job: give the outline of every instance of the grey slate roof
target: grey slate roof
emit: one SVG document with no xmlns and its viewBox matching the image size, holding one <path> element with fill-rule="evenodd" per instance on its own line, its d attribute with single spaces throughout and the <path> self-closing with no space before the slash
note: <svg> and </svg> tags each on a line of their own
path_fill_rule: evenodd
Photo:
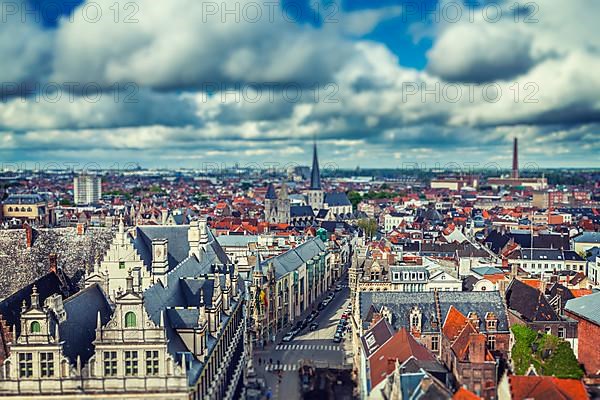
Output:
<svg viewBox="0 0 600 400">
<path fill-rule="evenodd" d="M 307 241 L 295 248 L 287 251 L 286 252 L 262 262 L 261 266 L 266 270 L 271 263 L 272 263 L 275 269 L 275 276 L 278 278 L 298 269 L 302 265 L 325 249 L 325 245 L 318 236 Z"/>
<path fill-rule="evenodd" d="M 597 293 L 591 294 L 567 301 L 564 309 L 568 311 L 578 315 L 600 326 L 600 292 Z"/>
<path fill-rule="evenodd" d="M 35 285 L 39 296 L 39 304 L 43 305 L 46 299 L 55 294 L 60 294 L 64 299 L 75 293 L 77 289 L 71 282 L 67 276 L 60 269 L 56 272 L 50 272 L 30 284 L 23 287 L 21 289 L 7 297 L 0 302 L 0 314 L 9 326 L 15 326 L 17 335 L 20 335 L 21 326 L 20 322 L 21 318 L 21 307 L 24 300 L 29 306 L 33 287 Z"/>
<path fill-rule="evenodd" d="M 326 194 L 324 201 L 326 203 L 330 206 L 350 206 L 351 204 L 345 192 L 331 192 Z"/>
<path fill-rule="evenodd" d="M 397 330 L 403 327 L 410 328 L 409 314 L 413 307 L 417 306 L 422 314 L 422 332 L 438 332 L 441 328 L 451 305 L 453 306 L 466 316 L 471 312 L 476 312 L 480 320 L 480 332 L 486 332 L 485 319 L 485 313 L 492 312 L 498 317 L 497 331 L 508 331 L 508 318 L 500 292 L 493 291 L 487 292 L 447 292 L 443 291 L 438 293 L 440 315 L 438 316 L 436 308 L 436 301 L 434 292 L 360 292 L 359 297 L 360 316 L 363 321 L 367 318 L 371 304 L 379 311 L 384 305 L 393 313 L 392 326 Z M 432 326 L 432 322 L 437 322 L 437 327 Z"/>
<path fill-rule="evenodd" d="M 209 307 L 213 290 L 214 280 L 207 277 L 214 272 L 215 267 L 220 269 L 222 283 L 225 279 L 224 272 L 224 264 L 231 264 L 228 258 L 209 229 L 209 244 L 206 251 L 201 254 L 200 260 L 193 256 L 187 258 L 167 273 L 167 286 L 160 283 L 155 284 L 144 291 L 144 306 L 151 320 L 158 325 L 160 321 L 161 310 L 165 315 L 165 328 L 168 340 L 167 350 L 179 361 L 184 353 L 188 356 L 188 382 L 191 386 L 196 382 L 202 370 L 203 364 L 189 353 L 186 346 L 176 331 L 177 328 L 189 327 L 194 319 L 197 320 L 198 314 L 197 308 L 200 302 L 199 291 L 203 290 L 205 304 Z M 216 342 L 214 338 L 209 338 L 208 343 L 209 353 L 213 349 Z M 238 283 L 240 290 L 244 290 L 244 281 L 240 279 Z M 232 301 L 232 307 L 236 307 L 236 302 Z M 233 274 L 232 269 L 228 272 Z"/>
<path fill-rule="evenodd" d="M 43 203 L 44 199 L 40 195 L 36 194 L 10 194 L 4 202 L 4 204 L 32 204 Z"/>
<path fill-rule="evenodd" d="M 433 319 L 437 319 L 436 314 L 434 292 L 360 292 L 359 297 L 359 304 L 361 320 L 365 320 L 372 304 L 378 311 L 385 305 L 393 314 L 392 325 L 396 331 L 403 327 L 410 328 L 410 323 L 409 318 L 410 312 L 414 306 L 418 306 L 422 314 L 422 330 L 425 332 L 433 332 L 439 330 L 433 328 L 431 324 Z"/>
<path fill-rule="evenodd" d="M 167 239 L 169 243 L 167 244 L 169 271 L 173 268 L 187 257 L 189 253 L 188 232 L 189 226 L 138 226 L 136 229 L 136 237 L 133 242 L 135 247 L 146 266 L 150 268 L 152 261 L 152 239 Z"/>
<path fill-rule="evenodd" d="M 500 274 L 504 272 L 501 269 L 493 267 L 474 267 L 476 268 L 471 268 L 471 271 L 481 276 L 488 275 L 496 274 Z"/>
<path fill-rule="evenodd" d="M 582 234 L 574 238 L 573 241 L 577 243 L 583 242 L 584 243 L 600 243 L 600 232 L 583 232 Z"/>
<path fill-rule="evenodd" d="M 544 295 L 537 289 L 515 279 L 510 284 L 506 291 L 506 297 L 507 307 L 511 310 L 516 312 L 520 315 L 527 321 L 531 322 L 542 321 L 560 321 L 561 319 L 556 313 Z"/>
<path fill-rule="evenodd" d="M 230 246 L 233 247 L 246 247 L 250 243 L 254 243 L 258 241 L 258 236 L 252 235 L 221 235 L 216 238 L 220 246 L 226 247 Z"/>
<path fill-rule="evenodd" d="M 112 310 L 110 304 L 105 295 L 98 285 L 93 285 L 66 299 L 63 304 L 67 319 L 59 324 L 59 330 L 60 338 L 65 342 L 63 347 L 65 356 L 69 358 L 71 364 L 76 364 L 78 355 L 80 356 L 82 364 L 87 362 L 94 353 L 94 347 L 92 343 L 95 339 L 97 322 L 97 313 L 100 312 L 102 325 L 106 325 L 109 322 L 112 315 Z"/>
<path fill-rule="evenodd" d="M 443 323 L 450 307 L 453 306 L 466 316 L 471 312 L 477 313 L 480 321 L 479 332 L 486 332 L 485 315 L 489 312 L 493 312 L 498 319 L 497 331 L 509 331 L 508 317 L 502 297 L 498 291 L 480 292 L 447 292 L 443 291 L 438 293 L 441 316 L 441 322 Z"/>
<path fill-rule="evenodd" d="M 188 235 L 189 225 L 184 225 L 180 226 L 138 226 L 136 229 L 136 237 L 133 241 L 134 246 L 148 269 L 150 269 L 152 262 L 152 239 L 167 239 L 168 243 L 167 246 L 169 271 L 188 258 L 190 247 L 189 248 Z M 216 241 L 210 229 L 207 229 L 209 240 L 209 245 L 221 263 L 228 263 L 229 261 L 226 254 Z"/>
<path fill-rule="evenodd" d="M 295 205 L 297 206 L 291 206 L 290 209 L 290 217 L 307 217 L 314 218 L 314 213 L 311 207 L 312 206 L 305 205 L 307 206 L 301 206 Z"/>
</svg>

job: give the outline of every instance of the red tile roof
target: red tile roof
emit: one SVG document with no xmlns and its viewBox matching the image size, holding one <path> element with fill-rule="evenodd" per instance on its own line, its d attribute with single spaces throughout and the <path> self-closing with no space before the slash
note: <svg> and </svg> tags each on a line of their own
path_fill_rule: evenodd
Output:
<svg viewBox="0 0 600 400">
<path fill-rule="evenodd" d="M 462 387 L 453 395 L 452 399 L 455 400 L 481 400 L 481 398 L 476 395 L 463 387 Z"/>
<path fill-rule="evenodd" d="M 582 381 L 574 379 L 562 379 L 554 377 L 544 376 L 516 376 L 514 375 L 509 377 L 509 386 L 513 399 L 517 400 L 526 399 L 563 400 L 588 400 L 589 396 Z"/>
<path fill-rule="evenodd" d="M 369 358 L 371 382 L 371 387 L 375 387 L 394 370 L 396 360 L 402 363 L 412 356 L 419 360 L 432 361 L 436 360 L 433 354 L 427 349 L 416 341 L 404 327 L 386 342 Z"/>
<path fill-rule="evenodd" d="M 456 338 L 464 328 L 468 322 L 468 319 L 459 311 L 453 306 L 450 306 L 449 310 L 443 325 L 442 332 L 451 342 Z"/>
<path fill-rule="evenodd" d="M 571 293 L 576 297 L 580 297 L 592 294 L 594 292 L 590 289 L 570 289 Z"/>
</svg>

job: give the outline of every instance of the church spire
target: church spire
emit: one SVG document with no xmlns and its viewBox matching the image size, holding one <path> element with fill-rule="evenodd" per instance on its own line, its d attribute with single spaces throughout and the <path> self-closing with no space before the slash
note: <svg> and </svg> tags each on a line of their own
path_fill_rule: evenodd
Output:
<svg viewBox="0 0 600 400">
<path fill-rule="evenodd" d="M 310 189 L 313 190 L 321 190 L 320 172 L 319 167 L 317 151 L 316 139 L 315 138 L 313 148 L 313 160 L 311 172 Z"/>
</svg>

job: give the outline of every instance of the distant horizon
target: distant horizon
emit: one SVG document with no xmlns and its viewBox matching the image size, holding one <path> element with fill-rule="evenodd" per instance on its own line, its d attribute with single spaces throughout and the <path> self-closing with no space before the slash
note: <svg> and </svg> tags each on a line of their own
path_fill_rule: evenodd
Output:
<svg viewBox="0 0 600 400">
<path fill-rule="evenodd" d="M 321 164 L 332 163 L 338 168 L 398 167 L 405 163 L 493 163 L 510 169 L 512 139 L 519 138 L 521 164 L 543 168 L 600 168 L 600 110 L 598 106 L 600 55 L 596 50 L 600 1 L 581 0 L 560 8 L 551 0 L 539 0 L 516 7 L 513 1 L 459 2 L 392 0 L 377 2 L 360 0 L 319 2 L 299 1 L 293 18 L 286 13 L 285 0 L 253 19 L 221 9 L 207 16 L 202 2 L 160 2 L 138 0 L 135 11 L 115 14 L 112 2 L 53 0 L 47 1 L 16 0 L 0 27 L 0 59 L 9 60 L 0 66 L 0 163 L 21 162 L 137 163 L 149 167 L 194 167 L 201 163 L 261 163 L 267 161 L 309 163 L 312 138 L 318 137 Z M 259 3 L 240 0 L 239 12 Z M 88 11 L 96 9 L 95 19 Z"/>
</svg>

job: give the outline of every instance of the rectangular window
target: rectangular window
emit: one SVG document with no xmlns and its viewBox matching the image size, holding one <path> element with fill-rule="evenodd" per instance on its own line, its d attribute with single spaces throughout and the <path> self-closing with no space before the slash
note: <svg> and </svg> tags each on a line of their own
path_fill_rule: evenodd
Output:
<svg viewBox="0 0 600 400">
<path fill-rule="evenodd" d="M 146 375 L 158 375 L 159 373 L 159 352 L 157 351 L 146 351 Z"/>
<path fill-rule="evenodd" d="M 138 351 L 124 351 L 125 371 L 125 376 L 138 376 Z"/>
<path fill-rule="evenodd" d="M 40 355 L 40 365 L 41 377 L 50 377 L 54 376 L 54 353 L 50 352 L 41 352 Z"/>
<path fill-rule="evenodd" d="M 496 341 L 495 336 L 491 335 L 487 337 L 487 345 L 488 349 L 492 351 L 495 350 Z"/>
<path fill-rule="evenodd" d="M 104 375 L 107 376 L 116 376 L 117 374 L 117 352 L 115 351 L 104 351 L 103 357 L 104 359 Z"/>
<path fill-rule="evenodd" d="M 32 353 L 19 353 L 19 377 L 24 378 L 32 377 L 33 373 L 33 368 Z"/>
<path fill-rule="evenodd" d="M 562 339 L 564 339 L 566 335 L 565 334 L 565 328 L 563 327 L 559 327 L 558 330 L 558 337 Z"/>
<path fill-rule="evenodd" d="M 119 269 L 125 269 L 125 261 L 119 261 Z"/>
<path fill-rule="evenodd" d="M 431 345 L 431 350 L 434 351 L 438 351 L 439 349 L 439 338 L 436 336 L 432 336 Z"/>
</svg>

